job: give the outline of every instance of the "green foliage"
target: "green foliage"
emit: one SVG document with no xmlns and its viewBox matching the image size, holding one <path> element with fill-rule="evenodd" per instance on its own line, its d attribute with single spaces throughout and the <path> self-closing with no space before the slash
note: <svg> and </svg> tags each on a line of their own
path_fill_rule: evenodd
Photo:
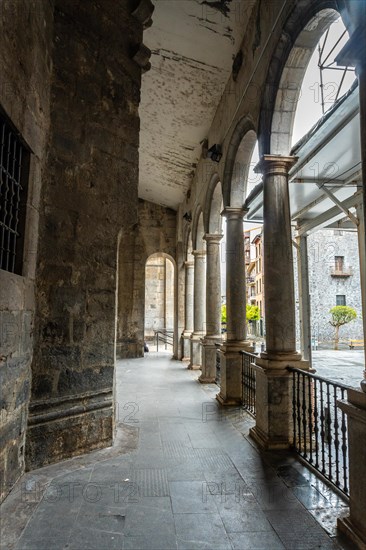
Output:
<svg viewBox="0 0 366 550">
<path fill-rule="evenodd" d="M 223 324 L 227 322 L 226 311 L 226 304 L 222 304 L 221 309 L 221 323 L 223 323 Z"/>
<path fill-rule="evenodd" d="M 258 306 L 246 304 L 246 317 L 247 321 L 255 321 L 260 320 L 260 310 Z M 226 323 L 227 319 L 226 304 L 221 305 L 221 323 Z"/>
<path fill-rule="evenodd" d="M 351 307 L 347 306 L 334 306 L 330 311 L 332 317 L 331 321 L 329 321 L 331 325 L 335 327 L 339 327 L 348 323 L 353 320 L 357 317 L 357 313 L 355 309 Z"/>
<path fill-rule="evenodd" d="M 356 318 L 357 314 L 355 310 L 351 307 L 347 306 L 334 306 L 330 311 L 332 317 L 329 323 L 335 328 L 334 347 L 335 350 L 338 350 L 339 336 L 339 330 L 341 326 L 346 324 L 350 322 Z"/>
<path fill-rule="evenodd" d="M 246 307 L 246 317 L 247 321 L 256 321 L 260 320 L 260 309 L 259 307 L 255 305 L 251 305 L 247 304 Z"/>
</svg>

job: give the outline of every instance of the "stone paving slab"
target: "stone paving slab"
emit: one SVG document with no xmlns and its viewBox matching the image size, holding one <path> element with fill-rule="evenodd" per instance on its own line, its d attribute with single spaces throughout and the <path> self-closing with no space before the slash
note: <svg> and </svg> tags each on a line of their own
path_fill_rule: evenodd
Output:
<svg viewBox="0 0 366 550">
<path fill-rule="evenodd" d="M 253 419 L 239 408 L 227 410 L 219 408 L 215 399 L 217 386 L 198 384 L 199 372 L 188 371 L 184 363 L 173 361 L 166 355 L 152 354 L 143 359 L 118 361 L 117 368 L 118 434 L 113 447 L 26 474 L 2 507 L 1 550 L 145 550 L 179 550 L 220 549 L 224 550 L 328 549 L 348 548 L 336 537 L 336 517 L 347 512 L 345 503 L 291 455 L 284 453 L 260 453 L 248 435 Z"/>
</svg>

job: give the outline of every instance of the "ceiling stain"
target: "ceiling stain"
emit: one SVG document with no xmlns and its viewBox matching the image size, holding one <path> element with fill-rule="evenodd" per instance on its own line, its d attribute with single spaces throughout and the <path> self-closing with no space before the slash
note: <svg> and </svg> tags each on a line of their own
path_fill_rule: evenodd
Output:
<svg viewBox="0 0 366 550">
<path fill-rule="evenodd" d="M 212 8 L 217 10 L 221 13 L 226 17 L 228 17 L 230 12 L 230 6 L 229 6 L 232 0 L 222 0 L 214 1 L 204 0 L 201 5 L 206 5 Z"/>
</svg>

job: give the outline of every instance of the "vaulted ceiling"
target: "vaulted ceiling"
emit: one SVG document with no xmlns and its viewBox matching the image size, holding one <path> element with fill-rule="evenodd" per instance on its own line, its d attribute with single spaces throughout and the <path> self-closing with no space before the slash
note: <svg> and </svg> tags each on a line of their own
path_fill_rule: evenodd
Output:
<svg viewBox="0 0 366 550">
<path fill-rule="evenodd" d="M 189 189 L 195 168 L 201 153 L 200 141 L 206 138 L 219 102 L 231 72 L 233 59 L 239 48 L 255 1 L 156 0 L 152 27 L 144 32 L 144 43 L 152 50 L 151 70 L 143 76 L 140 112 L 141 121 L 139 195 L 143 199 L 176 209 Z"/>
</svg>

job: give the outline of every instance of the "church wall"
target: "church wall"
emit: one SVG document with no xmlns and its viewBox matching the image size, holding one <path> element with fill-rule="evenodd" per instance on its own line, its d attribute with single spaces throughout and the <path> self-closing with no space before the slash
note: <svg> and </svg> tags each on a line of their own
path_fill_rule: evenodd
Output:
<svg viewBox="0 0 366 550">
<path fill-rule="evenodd" d="M 0 5 L 0 107 L 22 137 L 27 147 L 31 150 L 27 199 L 22 273 L 14 274 L 0 269 L 0 385 L 1 445 L 0 456 L 1 500 L 24 471 L 24 450 L 31 382 L 31 365 L 33 346 L 34 302 L 34 287 L 39 211 L 39 198 L 44 175 L 45 145 L 49 120 L 49 84 L 51 65 L 52 44 L 51 40 L 53 23 L 52 4 L 45 0 L 34 2 L 19 0 L 15 2 L 3 1 Z"/>
</svg>

